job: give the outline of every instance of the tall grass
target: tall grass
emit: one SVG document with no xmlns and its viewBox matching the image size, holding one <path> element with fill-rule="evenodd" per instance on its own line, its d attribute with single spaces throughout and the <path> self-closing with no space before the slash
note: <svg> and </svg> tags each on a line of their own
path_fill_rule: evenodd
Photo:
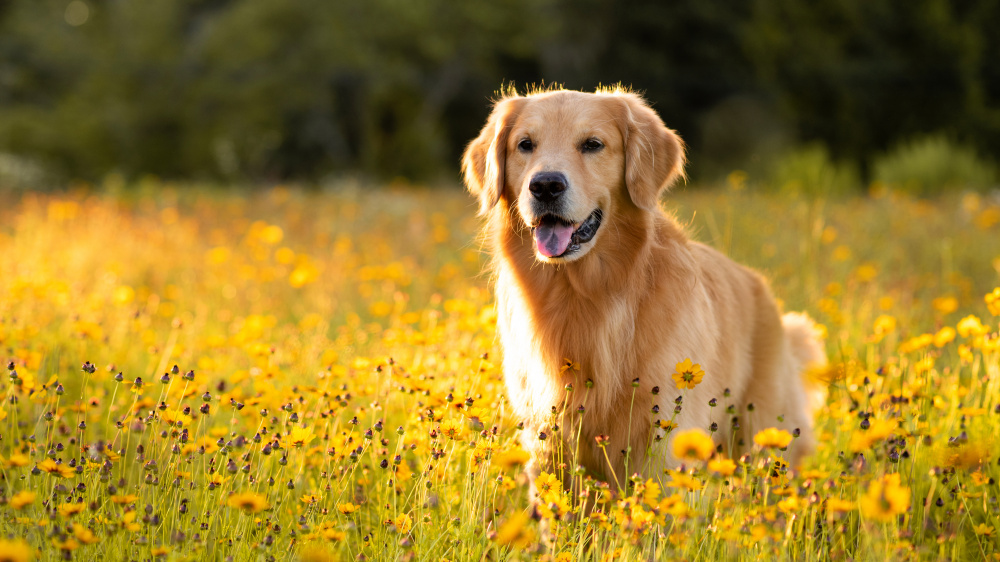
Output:
<svg viewBox="0 0 1000 562">
<path fill-rule="evenodd" d="M 831 368 L 811 374 L 828 387 L 828 400 L 815 419 L 820 448 L 801 468 L 783 462 L 780 436 L 764 434 L 748 456 L 732 459 L 698 448 L 698 437 L 669 433 L 666 446 L 693 444 L 689 458 L 673 473 L 604 484 L 575 469 L 572 451 L 563 452 L 571 491 L 557 475 L 540 478 L 543 502 L 530 506 L 517 427 L 505 404 L 488 279 L 483 274 L 474 203 L 461 192 L 348 188 L 324 194 L 277 188 L 245 198 L 214 189 L 160 186 L 140 198 L 89 193 L 5 196 L 0 207 L 0 354 L 5 369 L 0 416 L 0 560 L 115 559 L 495 560 L 712 559 L 984 559 L 996 554 L 998 453 L 993 441 L 1000 401 L 996 296 L 1000 267 L 997 206 L 975 196 L 919 201 L 900 195 L 832 202 L 736 190 L 681 190 L 665 203 L 695 236 L 766 272 L 788 309 L 806 309 L 826 327 Z M 677 394 L 665 391 L 660 422 L 669 428 Z M 561 431 L 573 431 L 575 411 L 560 420 Z"/>
</svg>

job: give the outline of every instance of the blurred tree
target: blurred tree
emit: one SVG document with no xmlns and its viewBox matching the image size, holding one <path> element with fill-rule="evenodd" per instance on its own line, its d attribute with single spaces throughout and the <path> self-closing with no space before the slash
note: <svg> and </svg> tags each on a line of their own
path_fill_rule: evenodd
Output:
<svg viewBox="0 0 1000 562">
<path fill-rule="evenodd" d="M 789 0 L 689 0 L 612 0 L 368 0 L 364 2 L 305 0 L 0 0 L 0 152 L 29 158 L 62 175 L 92 179 L 116 170 L 132 177 L 146 173 L 178 178 L 205 177 L 260 180 L 315 179 L 330 174 L 359 173 L 374 177 L 455 178 L 460 151 L 483 123 L 491 95 L 505 83 L 561 82 L 580 89 L 621 82 L 643 91 L 666 121 L 687 139 L 697 172 L 721 171 L 786 149 L 795 142 L 819 142 L 837 159 L 865 163 L 870 156 L 916 134 L 943 133 L 986 154 L 1000 153 L 1000 67 L 993 62 L 1000 51 L 1000 4 L 994 0 L 817 0 L 806 3 Z"/>
</svg>

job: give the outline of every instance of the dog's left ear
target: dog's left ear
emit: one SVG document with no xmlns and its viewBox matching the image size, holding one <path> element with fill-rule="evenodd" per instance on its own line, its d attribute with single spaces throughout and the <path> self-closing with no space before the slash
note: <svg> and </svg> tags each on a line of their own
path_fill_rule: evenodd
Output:
<svg viewBox="0 0 1000 562">
<path fill-rule="evenodd" d="M 621 94 L 620 98 L 624 106 L 619 122 L 625 146 L 625 183 L 632 202 L 638 207 L 645 210 L 653 210 L 657 208 L 660 194 L 669 187 L 679 178 L 683 178 L 685 158 L 683 141 L 674 131 L 666 127 L 660 118 L 639 96 L 632 94 Z"/>
<path fill-rule="evenodd" d="M 507 146 L 510 129 L 525 98 L 513 97 L 497 102 L 486 124 L 477 138 L 468 145 L 463 158 L 463 169 L 465 182 L 468 190 L 479 198 L 481 205 L 481 213 L 485 214 L 498 203 L 505 187 L 506 178 L 505 173 Z"/>
</svg>

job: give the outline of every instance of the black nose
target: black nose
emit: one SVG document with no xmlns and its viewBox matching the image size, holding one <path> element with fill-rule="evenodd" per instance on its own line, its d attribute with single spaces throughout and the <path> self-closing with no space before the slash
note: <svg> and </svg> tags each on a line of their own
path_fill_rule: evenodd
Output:
<svg viewBox="0 0 1000 562">
<path fill-rule="evenodd" d="M 543 202 L 549 202 L 554 200 L 561 196 L 568 186 L 568 183 L 565 176 L 559 172 L 542 172 L 533 176 L 529 185 L 529 190 L 536 199 Z"/>
</svg>

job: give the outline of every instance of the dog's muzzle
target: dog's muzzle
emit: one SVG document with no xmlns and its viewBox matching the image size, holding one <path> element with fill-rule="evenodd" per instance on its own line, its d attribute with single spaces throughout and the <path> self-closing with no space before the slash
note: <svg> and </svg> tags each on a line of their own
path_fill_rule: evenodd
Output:
<svg viewBox="0 0 1000 562">
<path fill-rule="evenodd" d="M 582 222 L 574 224 L 560 217 L 550 214 L 543 215 L 532 228 L 536 249 L 541 255 L 551 258 L 564 257 L 579 250 L 581 246 L 594 238 L 603 218 L 603 213 L 600 209 L 596 209 Z"/>
</svg>

